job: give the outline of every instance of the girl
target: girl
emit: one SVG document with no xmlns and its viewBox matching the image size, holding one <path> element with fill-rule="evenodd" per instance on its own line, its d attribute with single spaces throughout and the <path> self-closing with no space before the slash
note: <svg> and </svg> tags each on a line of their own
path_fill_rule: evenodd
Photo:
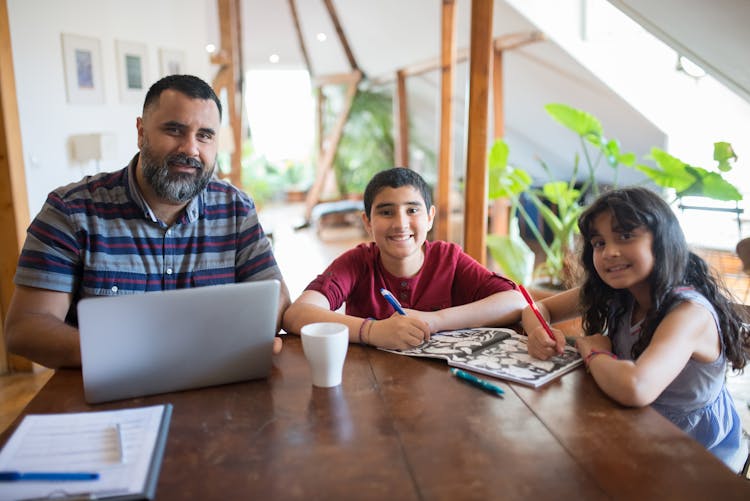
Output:
<svg viewBox="0 0 750 501">
<path fill-rule="evenodd" d="M 737 370 L 744 368 L 750 345 L 750 336 L 741 319 L 702 259 L 690 252 L 679 224 L 671 208 L 656 193 L 644 188 L 627 188 L 604 193 L 580 217 L 579 226 L 583 239 L 582 262 L 586 276 L 580 289 L 554 296 L 538 303 L 543 314 L 554 323 L 582 311 L 585 336 L 578 339 L 577 348 L 599 387 L 613 399 L 626 406 L 651 406 L 697 440 L 732 469 L 738 472 L 747 453 L 741 440 L 741 422 L 725 385 L 727 360 Z M 528 307 L 523 314 L 523 325 L 529 336 L 529 353 L 543 360 L 561 351 L 565 341 L 561 331 L 554 330 L 556 343 L 549 338 Z"/>
</svg>

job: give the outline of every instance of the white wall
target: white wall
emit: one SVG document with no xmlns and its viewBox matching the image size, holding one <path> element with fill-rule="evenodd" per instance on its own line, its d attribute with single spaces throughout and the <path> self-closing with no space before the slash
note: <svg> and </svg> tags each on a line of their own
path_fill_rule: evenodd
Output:
<svg viewBox="0 0 750 501">
<path fill-rule="evenodd" d="M 70 135 L 106 132 L 115 136 L 116 144 L 111 154 L 100 163 L 99 170 L 115 170 L 125 165 L 137 151 L 136 118 L 141 113 L 142 98 L 136 103 L 122 103 L 120 98 L 115 40 L 144 43 L 147 47 L 146 89 L 161 76 L 159 69 L 159 48 L 183 50 L 185 55 L 185 72 L 197 75 L 210 83 L 216 71 L 209 61 L 205 46 L 218 30 L 208 24 L 216 21 L 215 0 L 8 0 L 8 6 L 17 94 L 31 217 L 41 208 L 49 191 L 59 186 L 78 180 L 84 175 L 96 172 L 97 167 L 94 161 L 83 164 L 72 162 L 69 145 Z M 95 105 L 71 104 L 67 103 L 61 33 L 97 38 L 100 42 L 105 104 Z"/>
</svg>

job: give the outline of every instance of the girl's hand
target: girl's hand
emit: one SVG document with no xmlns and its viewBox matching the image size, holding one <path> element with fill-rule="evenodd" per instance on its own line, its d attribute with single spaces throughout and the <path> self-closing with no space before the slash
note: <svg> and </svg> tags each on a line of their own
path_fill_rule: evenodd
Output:
<svg viewBox="0 0 750 501">
<path fill-rule="evenodd" d="M 600 334 L 595 334 L 597 335 L 585 336 L 576 338 L 576 346 L 581 356 L 585 359 L 590 354 L 592 350 L 605 351 L 611 352 L 612 346 L 609 338 Z"/>
<path fill-rule="evenodd" d="M 428 324 L 419 318 L 401 315 L 399 313 L 395 313 L 387 319 L 372 321 L 369 327 L 369 335 L 366 339 L 369 344 L 389 349 L 408 349 L 419 345 L 430 338 L 430 329 Z"/>
<path fill-rule="evenodd" d="M 551 339 L 542 325 L 537 323 L 537 326 L 527 332 L 528 339 L 527 344 L 528 351 L 531 356 L 542 360 L 546 360 L 556 355 L 563 353 L 565 342 L 565 336 L 561 330 L 554 328 L 550 328 L 555 338 L 555 342 Z"/>
</svg>

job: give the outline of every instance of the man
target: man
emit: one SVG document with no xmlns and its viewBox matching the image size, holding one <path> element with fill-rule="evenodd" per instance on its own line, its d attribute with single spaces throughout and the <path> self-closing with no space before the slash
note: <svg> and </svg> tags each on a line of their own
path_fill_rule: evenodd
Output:
<svg viewBox="0 0 750 501">
<path fill-rule="evenodd" d="M 125 294 L 267 279 L 278 279 L 282 283 L 277 326 L 289 302 L 289 293 L 274 258 L 271 246 L 259 223 L 252 199 L 226 182 L 214 178 L 222 106 L 210 86 L 195 76 L 173 75 L 162 79 L 149 88 L 137 126 L 139 151 L 127 167 L 117 172 L 98 174 L 53 191 L 28 230 L 15 277 L 16 288 L 6 320 L 5 331 L 9 350 L 48 367 L 78 367 L 81 363 L 76 314 L 77 301 L 87 296 Z M 276 338 L 274 352 L 281 350 L 281 338 Z"/>
</svg>

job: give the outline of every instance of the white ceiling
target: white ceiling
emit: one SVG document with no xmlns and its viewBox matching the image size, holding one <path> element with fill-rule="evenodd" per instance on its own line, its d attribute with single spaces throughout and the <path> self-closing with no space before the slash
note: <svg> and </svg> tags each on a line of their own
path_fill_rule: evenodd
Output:
<svg viewBox="0 0 750 501">
<path fill-rule="evenodd" d="M 750 101 L 750 0 L 608 0 L 614 5 L 672 48 L 689 58 L 746 100 Z"/>
<path fill-rule="evenodd" d="M 624 148 L 643 157 L 654 146 L 664 147 L 667 136 L 553 42 L 545 40 L 506 53 L 504 60 L 504 96 L 506 137 L 511 147 L 511 161 L 541 174 L 537 159 L 542 158 L 561 176 L 571 173 L 574 152 L 578 149 L 577 139 L 546 115 L 542 107 L 549 102 L 562 102 L 586 110 L 600 119 L 608 136 L 619 139 Z M 398 69 L 436 58 L 440 52 L 441 0 L 333 0 L 339 19 L 360 69 L 370 78 L 393 76 Z M 242 0 L 243 50 L 246 68 L 305 68 L 288 0 Z M 351 71 L 346 56 L 338 39 L 322 0 L 296 0 L 298 14 L 314 77 Z M 422 76 L 409 78 L 407 83 L 412 124 L 419 139 L 436 150 L 439 119 L 437 104 L 440 89 L 437 71 Z M 465 142 L 466 63 L 457 67 L 454 104 L 456 121 L 456 169 L 460 172 L 465 161 L 463 146 Z M 537 27 L 503 1 L 496 0 L 494 4 L 493 35 L 497 37 L 509 34 L 534 32 Z M 457 47 L 468 48 L 471 0 L 456 0 Z M 267 59 L 272 53 L 280 55 L 280 62 L 273 66 Z M 324 43 L 315 38 L 321 31 L 328 36 Z M 629 182 L 639 177 L 620 179 Z"/>
</svg>

